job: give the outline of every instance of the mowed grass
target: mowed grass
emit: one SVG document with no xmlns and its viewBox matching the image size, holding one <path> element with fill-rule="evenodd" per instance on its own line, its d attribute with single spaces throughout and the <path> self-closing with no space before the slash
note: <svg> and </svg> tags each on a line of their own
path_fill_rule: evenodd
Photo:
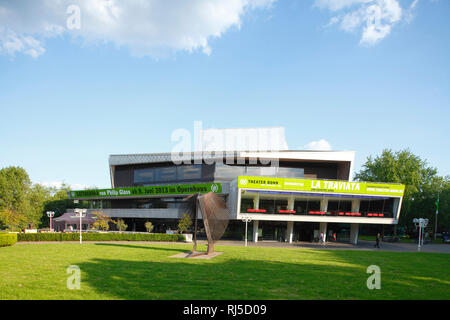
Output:
<svg viewBox="0 0 450 320">
<path fill-rule="evenodd" d="M 197 300 L 238 299 L 450 299 L 450 254 L 368 251 L 318 250 L 217 246 L 215 250 L 224 253 L 211 260 L 169 258 L 173 255 L 191 250 L 192 245 L 129 243 L 85 243 L 81 245 L 76 243 L 24 244 L 0 248 L 0 299 L 193 299 Z M 365 284 L 369 275 L 366 271 L 369 265 L 378 265 L 381 270 L 381 290 L 369 290 Z M 81 271 L 81 290 L 67 290 L 66 280 L 70 276 L 66 272 L 69 265 L 78 265 Z M 199 246 L 202 251 L 207 248 Z"/>
</svg>

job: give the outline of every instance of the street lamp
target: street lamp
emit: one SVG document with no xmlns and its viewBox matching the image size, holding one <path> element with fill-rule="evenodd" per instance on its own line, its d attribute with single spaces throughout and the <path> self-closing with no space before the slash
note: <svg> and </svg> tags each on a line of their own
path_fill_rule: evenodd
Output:
<svg viewBox="0 0 450 320">
<path fill-rule="evenodd" d="M 74 211 L 76 214 L 77 215 L 72 217 L 79 217 L 80 219 L 79 229 L 80 231 L 80 245 L 82 242 L 82 218 L 86 216 L 87 209 L 74 209 Z"/>
<path fill-rule="evenodd" d="M 56 212 L 51 211 L 47 211 L 46 213 L 49 218 L 50 222 L 50 232 L 54 231 L 53 230 L 52 225 L 52 218 L 54 217 L 55 213 Z"/>
<path fill-rule="evenodd" d="M 248 223 L 252 221 L 252 218 L 247 215 L 243 216 L 242 217 L 242 221 L 245 222 L 245 247 L 247 247 L 247 241 L 248 243 L 247 239 L 248 235 L 247 229 L 248 231 Z"/>
<path fill-rule="evenodd" d="M 420 251 L 422 246 L 423 246 L 424 234 L 424 229 L 428 224 L 429 220 L 428 219 L 420 218 L 419 219 L 415 218 L 414 220 L 413 218 L 413 223 L 415 224 L 416 230 L 418 226 L 419 228 L 419 232 L 418 247 L 418 251 Z"/>
</svg>

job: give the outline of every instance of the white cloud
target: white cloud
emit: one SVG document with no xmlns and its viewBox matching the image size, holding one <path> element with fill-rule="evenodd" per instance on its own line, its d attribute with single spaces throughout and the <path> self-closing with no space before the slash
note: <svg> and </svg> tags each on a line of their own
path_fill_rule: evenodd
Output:
<svg viewBox="0 0 450 320">
<path fill-rule="evenodd" d="M 220 37 L 231 27 L 241 28 L 243 15 L 251 10 L 269 8 L 275 0 L 170 0 L 129 0 L 125 1 L 111 0 L 60 0 L 56 1 L 40 0 L 18 0 L 12 1 L 0 0 L 0 52 L 10 55 L 22 53 L 37 57 L 45 52 L 44 43 L 46 38 L 56 37 L 66 33 L 87 43 L 112 43 L 119 47 L 126 46 L 134 56 L 150 55 L 156 57 L 163 56 L 181 50 L 190 52 L 201 50 L 206 54 L 211 54 L 210 39 Z M 67 13 L 68 6 L 77 4 L 80 9 L 80 29 L 67 29 L 67 21 L 73 12 Z"/>
<path fill-rule="evenodd" d="M 419 1 L 420 0 L 414 0 L 411 4 L 407 11 L 406 10 L 405 19 L 409 24 L 414 18 L 415 16 L 415 9 Z"/>
<path fill-rule="evenodd" d="M 332 148 L 329 142 L 324 139 L 319 139 L 321 140 L 309 142 L 306 146 L 305 144 L 304 149 L 307 150 L 311 150 L 328 151 L 332 149 Z"/>
<path fill-rule="evenodd" d="M 367 46 L 372 46 L 378 43 L 390 34 L 393 27 L 403 19 L 409 22 L 413 17 L 411 11 L 416 7 L 418 0 L 412 0 L 406 12 L 403 10 L 398 0 L 315 0 L 315 5 L 320 8 L 329 10 L 333 14 L 327 26 L 337 25 L 343 31 L 354 33 L 361 33 L 360 45 Z"/>
</svg>

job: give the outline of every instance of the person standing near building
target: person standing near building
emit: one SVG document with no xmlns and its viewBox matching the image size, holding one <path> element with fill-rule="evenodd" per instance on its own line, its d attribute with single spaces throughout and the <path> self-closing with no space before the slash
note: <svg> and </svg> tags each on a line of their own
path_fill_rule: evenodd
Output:
<svg viewBox="0 0 450 320">
<path fill-rule="evenodd" d="M 379 232 L 376 236 L 376 242 L 374 246 L 378 248 L 380 248 L 380 243 L 381 235 Z"/>
</svg>

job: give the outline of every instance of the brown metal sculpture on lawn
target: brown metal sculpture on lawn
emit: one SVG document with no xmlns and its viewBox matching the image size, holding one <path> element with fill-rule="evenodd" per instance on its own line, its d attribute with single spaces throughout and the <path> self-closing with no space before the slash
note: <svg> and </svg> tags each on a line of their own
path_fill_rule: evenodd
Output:
<svg viewBox="0 0 450 320">
<path fill-rule="evenodd" d="M 209 255 L 214 253 L 214 243 L 218 241 L 223 235 L 229 223 L 230 212 L 226 205 L 225 199 L 216 194 L 211 192 L 206 194 L 195 194 L 188 197 L 184 200 L 182 207 L 182 213 L 186 213 L 192 217 L 194 221 L 193 248 L 190 257 L 203 254 Z M 201 212 L 207 238 L 208 245 L 208 249 L 206 253 L 202 252 L 197 252 L 198 211 L 199 207 Z"/>
</svg>

